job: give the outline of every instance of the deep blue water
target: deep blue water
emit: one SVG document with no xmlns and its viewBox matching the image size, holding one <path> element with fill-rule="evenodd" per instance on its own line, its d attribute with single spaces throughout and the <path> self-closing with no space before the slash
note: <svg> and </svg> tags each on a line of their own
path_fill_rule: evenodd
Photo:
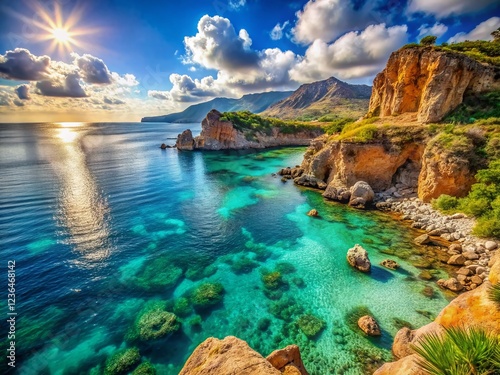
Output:
<svg viewBox="0 0 500 375">
<path fill-rule="evenodd" d="M 8 259 L 16 261 L 16 345 L 17 369 L 20 374 L 66 374 L 103 373 L 107 361 L 117 350 L 138 347 L 143 362 L 151 362 L 159 374 L 176 374 L 193 349 L 208 336 L 237 335 L 264 355 L 290 343 L 298 343 L 310 374 L 362 374 L 365 358 L 389 358 L 389 347 L 396 330 L 395 317 L 419 326 L 430 322 L 421 312 L 437 313 L 447 302 L 437 289 L 432 299 L 421 294 L 423 287 L 435 284 L 416 277 L 422 270 L 413 266 L 427 256 L 423 249 L 412 248 L 413 232 L 381 213 L 360 212 L 341 205 L 324 202 L 320 194 L 283 182 L 271 174 L 283 167 L 300 164 L 304 147 L 254 152 L 179 152 L 175 149 L 159 150 L 160 143 L 174 144 L 176 135 L 187 127 L 199 133 L 199 124 L 97 123 L 54 123 L 46 124 L 0 124 L 0 222 L 2 266 L 6 273 Z M 180 330 L 155 340 L 138 338 L 131 334 L 146 310 L 179 311 L 181 302 L 188 304 L 179 316 Z M 369 339 L 346 325 L 346 312 L 357 306 L 367 305 L 385 331 L 380 339 Z M 348 267 L 344 254 L 357 242 L 368 250 L 375 269 L 367 276 Z M 207 308 L 193 305 L 193 290 L 207 282 L 223 284 L 223 301 Z M 327 323 L 321 334 L 308 339 L 298 327 L 297 320 L 310 313 Z M 265 290 L 261 275 L 281 269 L 282 281 L 275 290 Z M 403 265 L 399 272 L 386 271 L 377 264 L 388 256 Z M 312 207 L 319 210 L 321 219 L 305 215 Z"/>
</svg>

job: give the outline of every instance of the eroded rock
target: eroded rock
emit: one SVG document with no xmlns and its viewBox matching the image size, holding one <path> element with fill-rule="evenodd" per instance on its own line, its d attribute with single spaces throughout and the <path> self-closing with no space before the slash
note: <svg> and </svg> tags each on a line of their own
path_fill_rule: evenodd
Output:
<svg viewBox="0 0 500 375">
<path fill-rule="evenodd" d="M 350 265 L 355 268 L 363 272 L 369 272 L 371 268 L 371 263 L 368 256 L 368 252 L 362 247 L 358 243 L 354 247 L 349 249 L 347 253 L 347 260 Z"/>
</svg>

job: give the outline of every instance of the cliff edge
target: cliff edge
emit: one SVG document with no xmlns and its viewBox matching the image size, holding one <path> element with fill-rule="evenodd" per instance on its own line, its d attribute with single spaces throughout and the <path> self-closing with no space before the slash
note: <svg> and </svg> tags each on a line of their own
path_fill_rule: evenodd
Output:
<svg viewBox="0 0 500 375">
<path fill-rule="evenodd" d="M 500 67 L 484 64 L 463 54 L 447 51 L 441 51 L 434 47 L 416 47 L 404 48 L 392 53 L 384 70 L 375 77 L 369 107 L 369 113 L 375 116 L 387 117 L 408 112 L 413 112 L 417 114 L 417 118 L 420 123 L 427 123 L 440 121 L 445 115 L 462 103 L 464 94 L 480 93 L 500 89 Z"/>
</svg>

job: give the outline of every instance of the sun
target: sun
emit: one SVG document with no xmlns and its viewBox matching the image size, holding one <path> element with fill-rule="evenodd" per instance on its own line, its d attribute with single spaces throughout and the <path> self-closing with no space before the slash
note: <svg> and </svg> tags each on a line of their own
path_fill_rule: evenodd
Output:
<svg viewBox="0 0 500 375">
<path fill-rule="evenodd" d="M 70 33 L 66 30 L 62 28 L 56 28 L 52 30 L 52 35 L 55 41 L 59 43 L 65 43 L 69 42 L 71 38 Z"/>
</svg>

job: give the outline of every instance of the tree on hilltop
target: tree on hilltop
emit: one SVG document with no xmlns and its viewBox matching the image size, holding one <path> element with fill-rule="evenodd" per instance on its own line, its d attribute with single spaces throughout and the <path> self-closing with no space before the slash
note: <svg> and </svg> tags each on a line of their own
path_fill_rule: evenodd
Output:
<svg viewBox="0 0 500 375">
<path fill-rule="evenodd" d="M 436 36 L 428 35 L 430 36 L 426 36 L 420 40 L 420 44 L 426 46 L 430 46 L 435 44 L 437 39 L 437 36 Z"/>
<path fill-rule="evenodd" d="M 495 42 L 499 42 L 500 40 L 500 26 L 499 28 L 492 32 L 491 34 L 493 37 Z"/>
</svg>

